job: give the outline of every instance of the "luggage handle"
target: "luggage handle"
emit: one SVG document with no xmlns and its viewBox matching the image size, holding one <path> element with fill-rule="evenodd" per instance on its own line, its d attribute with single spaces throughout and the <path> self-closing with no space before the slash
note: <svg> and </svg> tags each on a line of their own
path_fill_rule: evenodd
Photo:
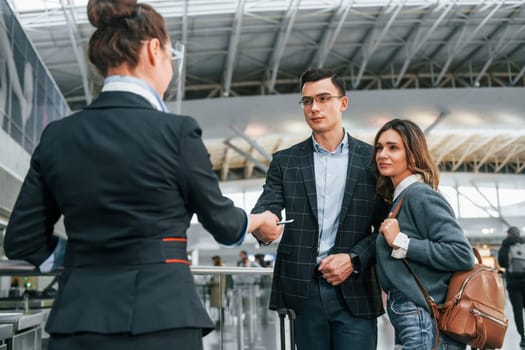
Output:
<svg viewBox="0 0 525 350">
<path fill-rule="evenodd" d="M 296 317 L 296 313 L 293 309 L 281 308 L 276 310 L 279 316 L 280 320 L 280 332 L 281 346 L 281 350 L 286 350 L 285 329 L 285 320 L 286 316 L 288 316 L 290 323 L 290 334 L 291 350 L 295 349 L 295 344 L 294 325 Z"/>
</svg>

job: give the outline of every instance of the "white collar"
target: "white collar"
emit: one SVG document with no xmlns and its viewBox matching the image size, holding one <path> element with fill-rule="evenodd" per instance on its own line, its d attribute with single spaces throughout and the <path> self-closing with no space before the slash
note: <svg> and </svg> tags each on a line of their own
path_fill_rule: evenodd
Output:
<svg viewBox="0 0 525 350">
<path fill-rule="evenodd" d="M 142 80 L 134 77 L 113 75 L 104 79 L 104 84 L 101 92 L 112 91 L 123 91 L 133 93 L 143 97 L 157 110 L 167 112 L 167 108 L 158 94 L 149 84 Z"/>
<path fill-rule="evenodd" d="M 394 196 L 393 200 L 395 201 L 397 197 L 398 197 L 400 193 L 412 184 L 416 182 L 424 182 L 423 177 L 421 174 L 413 174 L 409 176 L 408 176 L 401 181 L 396 187 L 394 192 Z"/>
</svg>

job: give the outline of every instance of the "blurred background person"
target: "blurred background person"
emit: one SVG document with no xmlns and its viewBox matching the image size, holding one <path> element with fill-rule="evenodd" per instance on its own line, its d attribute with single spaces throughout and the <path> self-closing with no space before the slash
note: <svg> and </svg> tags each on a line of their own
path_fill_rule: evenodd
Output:
<svg viewBox="0 0 525 350">
<path fill-rule="evenodd" d="M 259 295 L 259 289 L 260 275 L 253 275 L 244 273 L 234 276 L 235 285 L 240 288 L 238 290 L 242 296 L 242 303 L 243 319 L 247 319 L 246 314 L 253 317 L 257 316 L 249 311 L 256 311 L 251 307 L 255 305 L 255 300 Z M 242 267 L 262 267 L 255 261 L 250 259 L 247 251 L 242 249 L 239 253 L 239 259 L 237 262 L 237 266 Z"/>
<path fill-rule="evenodd" d="M 261 267 L 266 267 L 267 264 L 265 260 L 265 255 L 263 254 L 255 254 L 254 257 L 254 261 Z"/>
<path fill-rule="evenodd" d="M 233 288 L 233 281 L 231 275 L 221 274 L 216 273 L 212 276 L 210 280 L 210 307 L 217 309 L 218 313 L 218 318 L 215 323 L 216 328 L 220 327 L 220 325 L 224 323 L 225 319 L 226 296 L 227 290 Z M 212 260 L 213 266 L 226 266 L 222 259 L 220 255 L 216 255 L 211 258 Z"/>
<path fill-rule="evenodd" d="M 63 246 L 53 234 L 55 224 L 62 214 L 68 238 L 58 292 L 45 329 L 50 333 L 49 350 L 94 349 L 102 350 L 161 349 L 202 350 L 202 336 L 215 328 L 196 293 L 187 255 L 186 231 L 194 214 L 218 242 L 227 245 L 240 244 L 246 235 L 262 225 L 268 230 L 259 239 L 271 241 L 277 237 L 282 229 L 276 225 L 277 217 L 269 212 L 250 216 L 222 194 L 201 136 L 201 129 L 193 118 L 168 114 L 162 98 L 173 75 L 173 50 L 163 17 L 149 5 L 131 0 L 90 0 L 87 5 L 88 19 L 96 28 L 89 42 L 89 58 L 105 79 L 100 95 L 86 108 L 66 118 L 50 123 L 42 133 L 40 143 L 33 153 L 30 166 L 8 224 L 4 244 L 5 253 L 11 259 L 25 260 L 45 271 L 57 265 Z"/>
<path fill-rule="evenodd" d="M 264 325 L 268 324 L 269 304 L 271 290 L 272 278 L 273 274 L 262 274 L 259 279 L 259 311 L 261 323 Z M 270 262 L 265 260 L 265 254 L 255 254 L 255 261 L 262 267 L 272 267 Z"/>
<path fill-rule="evenodd" d="M 246 250 L 241 250 L 239 253 L 239 259 L 237 263 L 237 266 L 244 267 L 261 267 L 261 266 L 258 262 L 250 260 L 250 259 Z"/>
<path fill-rule="evenodd" d="M 519 228 L 515 226 L 512 226 L 507 229 L 507 236 L 502 242 L 500 250 L 498 252 L 498 264 L 502 267 L 506 269 L 505 273 L 506 287 L 513 311 L 515 324 L 521 338 L 520 347 L 525 347 L 524 317 L 523 314 L 525 306 L 525 270 L 518 268 L 520 267 L 511 268 L 511 263 L 509 260 L 509 253 L 512 247 L 518 248 L 518 245 L 522 245 L 525 244 L 525 239 L 521 237 Z M 520 252 L 524 254 L 521 259 L 525 259 L 525 252 Z"/>
</svg>

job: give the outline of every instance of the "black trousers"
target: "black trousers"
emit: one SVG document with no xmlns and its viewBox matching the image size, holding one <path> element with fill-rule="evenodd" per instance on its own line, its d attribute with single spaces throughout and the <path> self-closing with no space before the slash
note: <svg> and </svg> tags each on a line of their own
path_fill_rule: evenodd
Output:
<svg viewBox="0 0 525 350">
<path fill-rule="evenodd" d="M 507 277 L 506 281 L 507 283 L 506 285 L 509 298 L 512 306 L 514 317 L 515 323 L 518 331 L 523 340 L 525 338 L 524 327 L 524 319 L 523 315 L 525 304 L 525 278 L 520 278 L 518 279 Z"/>
<path fill-rule="evenodd" d="M 133 335 L 125 333 L 111 334 L 86 333 L 64 334 L 51 334 L 48 346 L 48 350 L 133 350 L 171 350 L 202 350 L 202 329 L 198 328 L 185 328 L 181 329 L 168 330 L 137 335 Z"/>
</svg>

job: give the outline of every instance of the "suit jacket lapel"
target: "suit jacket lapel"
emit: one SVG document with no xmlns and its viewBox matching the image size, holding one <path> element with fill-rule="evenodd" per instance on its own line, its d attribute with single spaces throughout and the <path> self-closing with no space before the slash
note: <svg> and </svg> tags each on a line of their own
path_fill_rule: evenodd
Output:
<svg viewBox="0 0 525 350">
<path fill-rule="evenodd" d="M 317 221 L 318 217 L 317 200 L 315 178 L 313 156 L 313 143 L 310 137 L 309 139 L 304 142 L 304 151 L 300 158 L 300 165 L 302 173 L 307 196 L 313 214 Z"/>
</svg>

